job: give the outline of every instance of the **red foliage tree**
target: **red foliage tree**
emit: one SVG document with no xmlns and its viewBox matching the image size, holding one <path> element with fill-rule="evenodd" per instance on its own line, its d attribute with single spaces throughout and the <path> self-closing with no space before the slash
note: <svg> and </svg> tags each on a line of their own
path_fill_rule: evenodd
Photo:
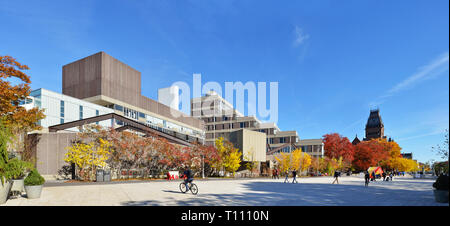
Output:
<svg viewBox="0 0 450 226">
<path fill-rule="evenodd" d="M 343 157 L 343 161 L 350 163 L 353 161 L 354 157 L 355 149 L 354 147 L 347 137 L 344 137 L 337 133 L 330 133 L 332 134 L 327 134 L 323 136 L 325 155 L 326 156 L 330 158 L 339 159 L 339 157 Z"/>
<path fill-rule="evenodd" d="M 381 161 L 385 160 L 389 158 L 389 153 L 381 143 L 374 139 L 368 141 L 364 141 L 360 143 L 355 146 L 355 152 L 354 156 L 353 165 L 357 170 L 366 170 L 372 166 L 378 166 L 381 162 Z"/>
</svg>

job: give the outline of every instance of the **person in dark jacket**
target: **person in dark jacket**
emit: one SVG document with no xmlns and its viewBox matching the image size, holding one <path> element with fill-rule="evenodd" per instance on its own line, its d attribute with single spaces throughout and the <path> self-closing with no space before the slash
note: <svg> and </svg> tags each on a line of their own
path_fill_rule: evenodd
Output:
<svg viewBox="0 0 450 226">
<path fill-rule="evenodd" d="M 184 178 L 184 182 L 186 186 L 187 190 L 189 190 L 189 188 L 188 183 L 192 183 L 193 179 L 194 181 L 193 177 L 192 172 L 189 168 L 189 167 L 186 166 L 184 171 L 183 174 Z"/>
<path fill-rule="evenodd" d="M 339 184 L 338 177 L 340 176 L 340 172 L 339 171 L 335 171 L 334 176 L 335 180 L 331 183 L 334 184 L 336 181 L 338 185 Z"/>
<path fill-rule="evenodd" d="M 376 181 L 376 178 L 375 171 L 373 171 L 371 177 L 372 175 L 371 181 Z"/>
<path fill-rule="evenodd" d="M 368 171 L 365 171 L 365 177 L 364 175 L 365 181 L 365 187 L 369 187 L 368 186 L 370 178 L 370 175 Z"/>
<path fill-rule="evenodd" d="M 387 180 L 386 179 L 386 173 L 384 172 L 382 173 L 383 181 Z"/>
<path fill-rule="evenodd" d="M 292 175 L 293 173 L 293 179 L 292 183 L 298 183 L 298 181 L 296 179 L 296 174 L 297 174 L 296 170 L 293 170 Z"/>
</svg>

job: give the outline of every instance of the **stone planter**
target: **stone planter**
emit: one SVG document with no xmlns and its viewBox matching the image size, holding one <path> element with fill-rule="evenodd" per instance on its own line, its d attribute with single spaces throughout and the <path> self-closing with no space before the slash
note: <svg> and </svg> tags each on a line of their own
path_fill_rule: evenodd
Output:
<svg viewBox="0 0 450 226">
<path fill-rule="evenodd" d="M 443 203 L 448 203 L 449 201 L 449 190 L 433 190 L 436 202 Z"/>
<path fill-rule="evenodd" d="M 13 179 L 12 181 L 12 185 L 10 191 L 12 192 L 16 192 L 20 194 L 24 191 L 24 178 L 20 179 Z"/>
<path fill-rule="evenodd" d="M 0 180 L 0 204 L 2 204 L 6 203 L 7 200 L 9 195 L 12 184 L 12 182 L 8 180 L 8 181 L 5 180 L 3 184 L 2 184 Z"/>
<path fill-rule="evenodd" d="M 33 199 L 40 198 L 42 190 L 43 185 L 36 185 L 34 186 L 25 186 L 24 185 L 28 200 L 29 199 Z"/>
</svg>

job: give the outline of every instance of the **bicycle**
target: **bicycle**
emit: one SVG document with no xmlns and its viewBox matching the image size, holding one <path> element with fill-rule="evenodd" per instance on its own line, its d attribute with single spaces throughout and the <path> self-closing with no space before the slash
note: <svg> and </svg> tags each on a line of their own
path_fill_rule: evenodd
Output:
<svg viewBox="0 0 450 226">
<path fill-rule="evenodd" d="M 196 184 L 191 182 L 186 182 L 188 183 L 182 182 L 180 184 L 180 189 L 182 193 L 186 193 L 188 188 L 190 190 L 192 194 L 196 195 L 198 192 L 198 188 Z M 187 183 L 188 187 L 186 185 Z"/>
</svg>

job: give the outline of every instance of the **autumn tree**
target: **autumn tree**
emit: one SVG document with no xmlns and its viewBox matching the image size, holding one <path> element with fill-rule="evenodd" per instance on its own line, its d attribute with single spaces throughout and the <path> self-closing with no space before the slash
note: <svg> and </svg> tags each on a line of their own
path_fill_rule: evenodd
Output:
<svg viewBox="0 0 450 226">
<path fill-rule="evenodd" d="M 24 150 L 24 141 L 26 133 L 41 128 L 37 123 L 37 122 L 45 117 L 43 110 L 39 110 L 38 108 L 34 108 L 27 110 L 24 107 L 20 106 L 20 102 L 24 100 L 31 92 L 29 84 L 31 83 L 30 77 L 22 71 L 29 69 L 27 65 L 24 65 L 18 62 L 12 56 L 0 56 L 0 116 L 3 120 L 4 125 L 10 129 L 12 136 L 12 141 L 10 145 L 13 150 L 20 155 Z"/>
<path fill-rule="evenodd" d="M 337 133 L 330 133 L 332 134 L 327 134 L 323 136 L 325 155 L 331 159 L 338 159 L 342 156 L 343 161 L 350 163 L 353 161 L 355 152 L 354 147 L 347 137 L 344 137 Z"/>
<path fill-rule="evenodd" d="M 380 166 L 385 169 L 388 170 L 395 170 L 398 164 L 399 159 L 403 158 L 401 154 L 401 147 L 394 141 L 389 141 L 385 139 L 375 139 L 376 142 L 381 146 L 384 153 L 387 153 L 387 159 L 385 159 L 380 162 Z"/>
<path fill-rule="evenodd" d="M 218 151 L 220 158 L 219 164 L 216 166 L 224 169 L 228 172 L 234 174 L 239 167 L 240 167 L 242 154 L 239 150 L 240 149 L 234 148 L 234 147 L 232 143 L 228 141 L 225 141 L 223 137 L 220 137 L 215 140 L 216 147 Z"/>
<path fill-rule="evenodd" d="M 295 150 L 289 153 L 282 152 L 274 156 L 281 171 L 282 172 L 293 170 L 302 172 L 307 170 L 311 165 L 312 163 L 312 159 L 310 155 L 306 153 L 302 152 L 302 150 L 300 149 L 295 149 Z"/>
<path fill-rule="evenodd" d="M 109 142 L 100 138 L 96 142 L 93 141 L 88 143 L 76 142 L 72 146 L 68 147 L 69 150 L 66 154 L 64 160 L 69 163 L 73 163 L 76 164 L 79 170 L 79 174 L 83 180 L 94 180 L 97 168 L 103 168 L 106 166 L 106 162 L 109 158 L 110 152 L 110 146 L 111 146 Z"/>
<path fill-rule="evenodd" d="M 279 153 L 275 155 L 275 159 L 281 172 L 285 173 L 286 172 L 291 170 L 292 169 L 291 158 L 292 160 L 292 155 L 288 153 L 282 152 Z"/>
<path fill-rule="evenodd" d="M 355 147 L 354 159 L 352 163 L 356 170 L 366 170 L 372 166 L 377 166 L 381 164 L 381 163 L 389 158 L 389 153 L 382 144 L 380 144 L 379 140 L 375 139 L 371 139 L 371 140 L 358 143 Z"/>
</svg>

